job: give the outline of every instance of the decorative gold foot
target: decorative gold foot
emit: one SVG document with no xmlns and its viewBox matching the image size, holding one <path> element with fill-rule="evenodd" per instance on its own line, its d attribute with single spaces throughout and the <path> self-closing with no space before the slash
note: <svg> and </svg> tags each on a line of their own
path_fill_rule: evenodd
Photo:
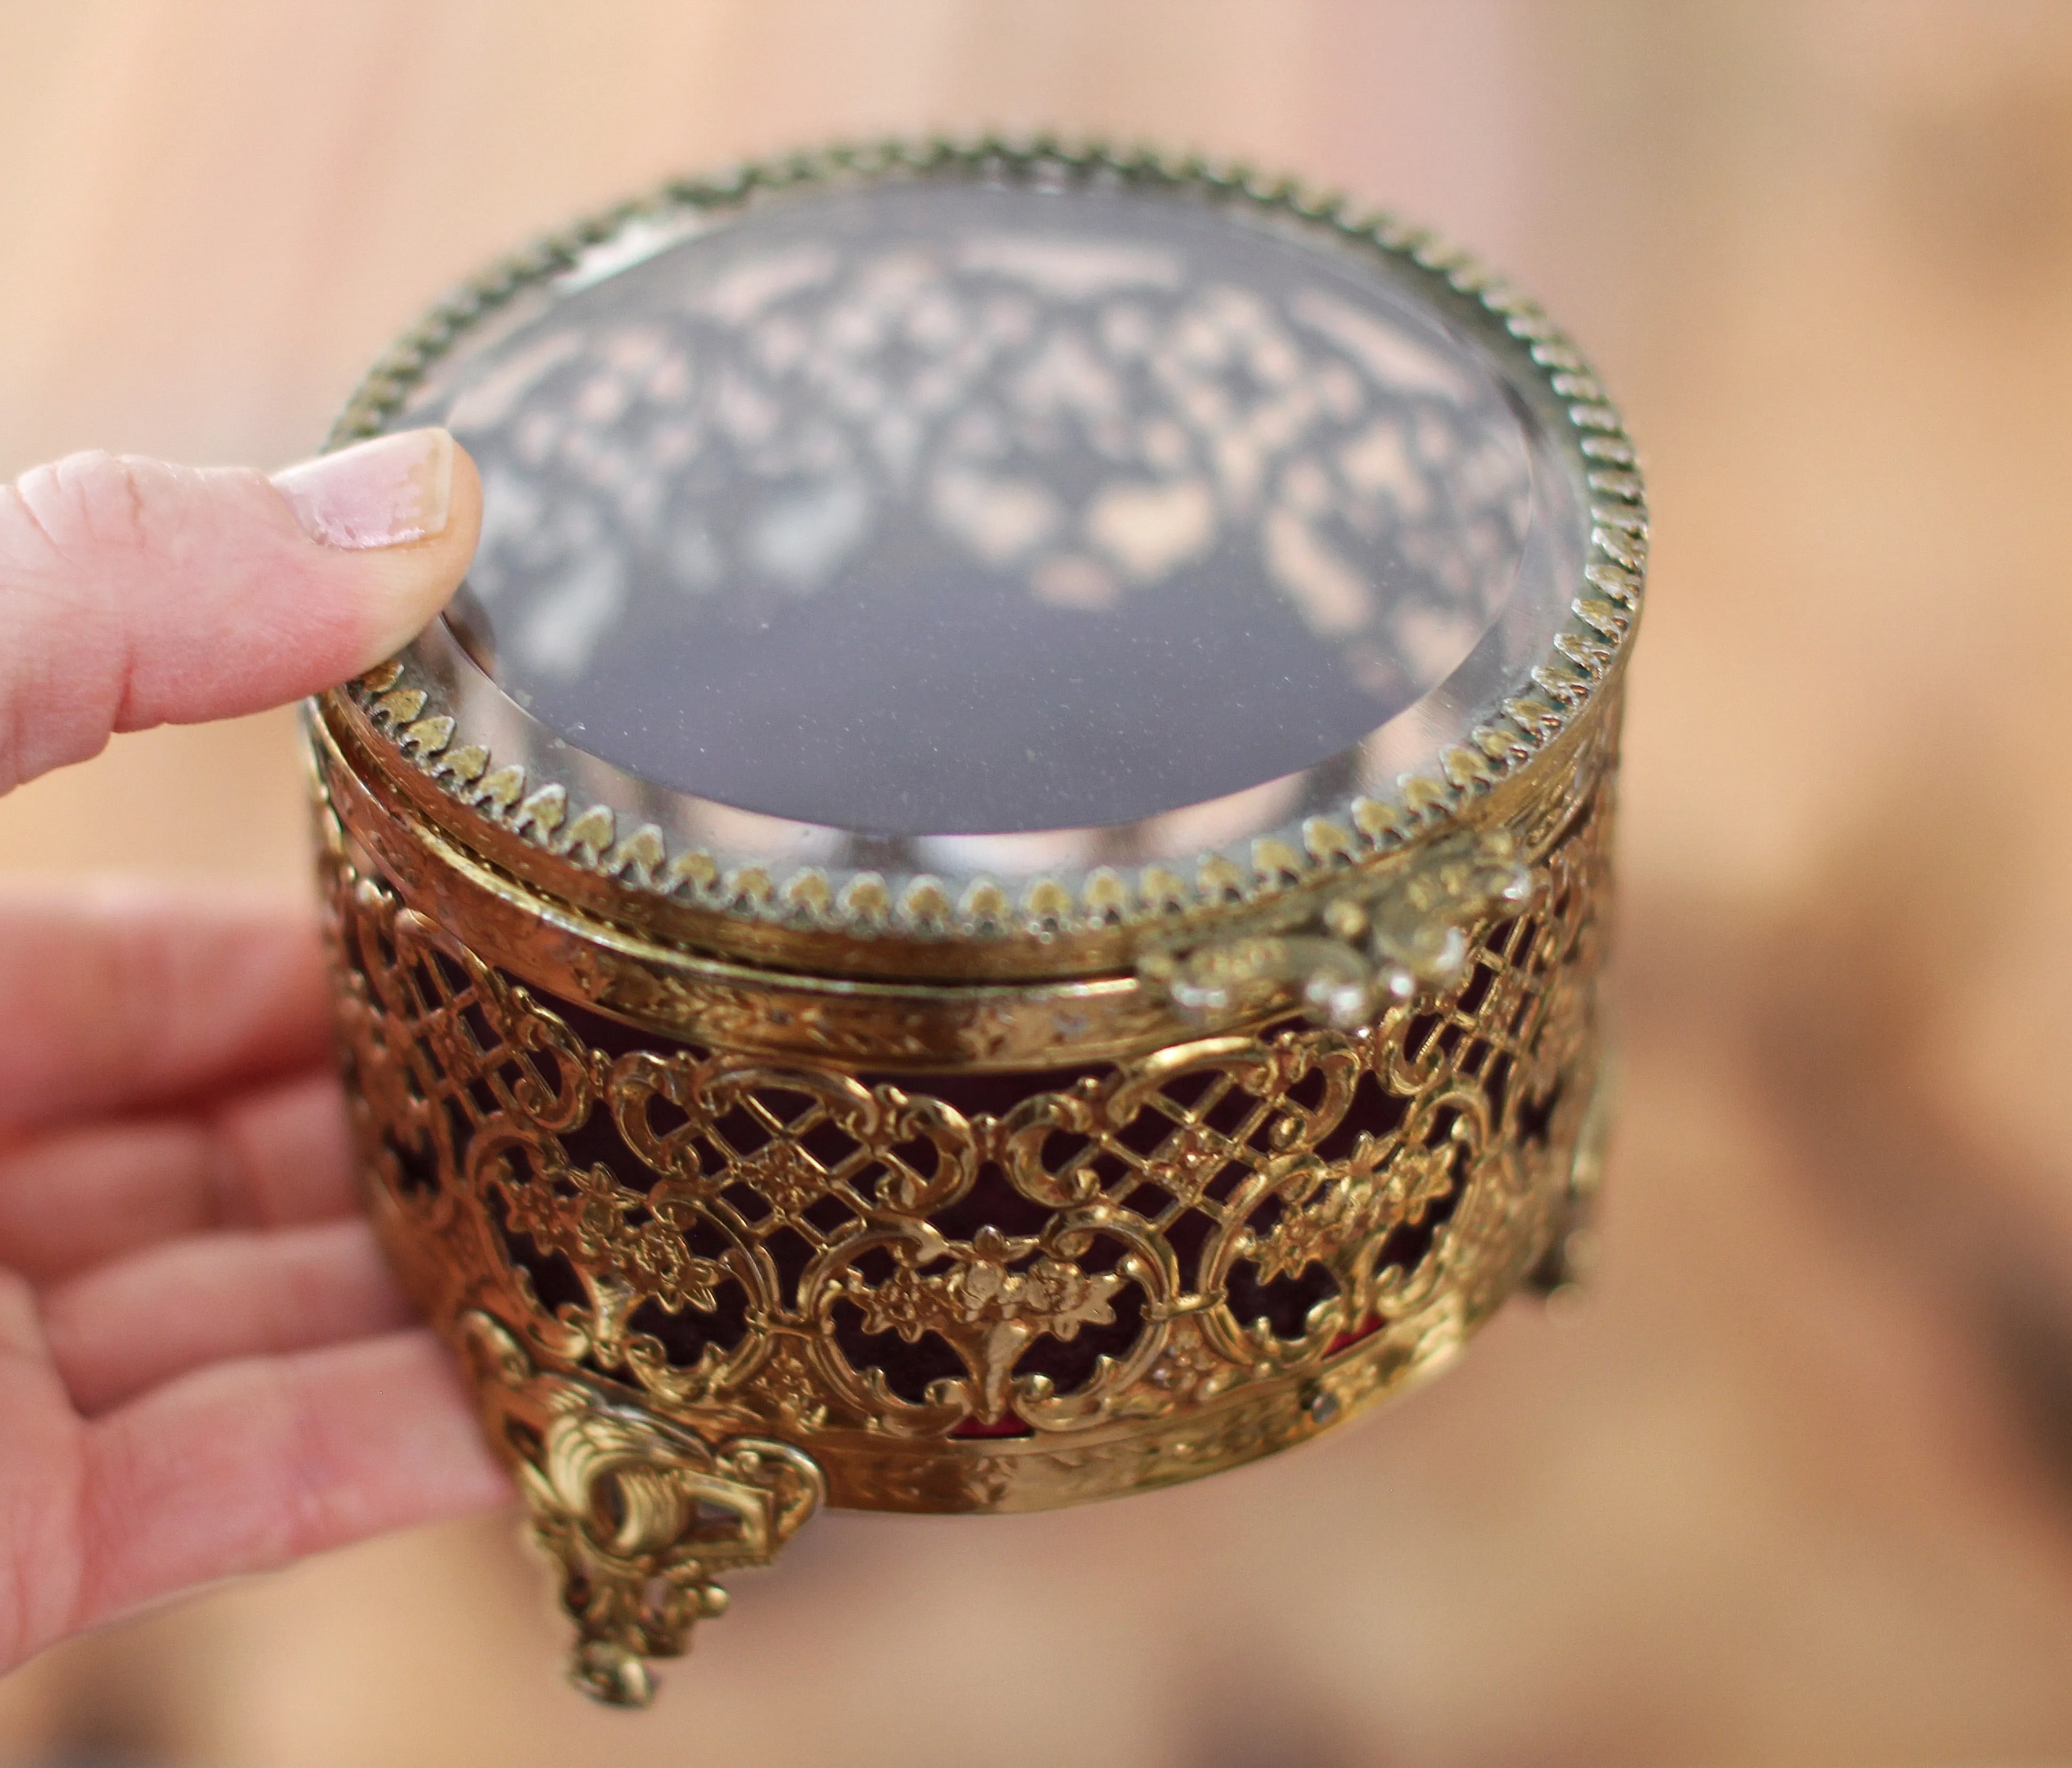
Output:
<svg viewBox="0 0 2072 1768">
<path fill-rule="evenodd" d="M 642 1708 L 653 1699 L 648 1659 L 683 1655 L 696 1621 L 724 1613 L 728 1598 L 716 1580 L 733 1569 L 766 1565 L 816 1508 L 825 1492 L 819 1466 L 796 1447 L 772 1440 L 735 1437 L 715 1446 L 611 1397 L 600 1384 L 536 1368 L 512 1335 L 487 1313 L 464 1315 L 459 1326 L 490 1440 L 512 1467 L 529 1505 L 535 1540 L 561 1568 L 563 1606 L 578 1628 L 568 1674 L 575 1686 L 602 1704 Z"/>
</svg>

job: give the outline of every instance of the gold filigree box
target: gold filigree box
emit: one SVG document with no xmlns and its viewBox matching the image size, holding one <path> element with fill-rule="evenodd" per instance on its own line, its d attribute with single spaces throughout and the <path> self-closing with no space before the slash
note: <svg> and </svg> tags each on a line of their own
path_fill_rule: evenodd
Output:
<svg viewBox="0 0 2072 1768">
<path fill-rule="evenodd" d="M 1622 671 L 1642 593 L 1646 515 L 1633 451 L 1596 381 L 1537 306 L 1429 236 L 1281 183 L 1155 157 L 986 142 L 836 152 L 676 187 L 545 242 L 442 305 L 364 384 L 334 440 L 442 421 L 475 453 L 487 487 L 482 549 L 454 607 L 397 659 L 312 708 L 343 1056 L 371 1211 L 398 1271 L 470 1366 L 486 1423 L 563 1572 L 580 1684 L 607 1700 L 644 1701 L 648 1658 L 678 1652 L 730 1568 L 764 1562 L 817 1506 L 997 1512 L 1067 1503 L 1189 1479 L 1303 1441 L 1437 1364 L 1522 1282 L 1551 1279 L 1593 1164 L 1597 1015 Z"/>
</svg>

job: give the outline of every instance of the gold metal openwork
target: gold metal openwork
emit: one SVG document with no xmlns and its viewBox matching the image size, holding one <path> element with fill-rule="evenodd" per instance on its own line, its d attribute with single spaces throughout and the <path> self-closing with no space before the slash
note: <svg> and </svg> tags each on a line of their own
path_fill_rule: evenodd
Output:
<svg viewBox="0 0 2072 1768">
<path fill-rule="evenodd" d="M 1295 1020 L 1170 1044 L 1068 1075 L 880 1076 L 643 1035 L 530 987 L 411 907 L 334 819 L 327 868 L 348 1078 L 376 1224 L 420 1302 L 473 1360 L 494 1440 L 517 1471 L 578 1628 L 575 1679 L 608 1700 L 645 1700 L 641 1659 L 680 1651 L 693 1621 L 717 1609 L 717 1574 L 766 1560 L 817 1501 L 900 1510 L 1013 1510 L 1074 1502 L 1193 1478 L 1297 1442 L 1437 1363 L 1539 1263 L 1565 1229 L 1598 1055 L 1593 1008 L 1606 888 L 1608 772 L 1536 855 L 1531 904 L 1471 925 L 1455 978 L 1344 1030 Z"/>
</svg>

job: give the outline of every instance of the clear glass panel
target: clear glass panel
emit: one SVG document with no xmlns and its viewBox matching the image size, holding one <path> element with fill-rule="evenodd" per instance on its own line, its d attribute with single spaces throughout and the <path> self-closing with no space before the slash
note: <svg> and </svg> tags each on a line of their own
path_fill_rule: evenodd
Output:
<svg viewBox="0 0 2072 1768">
<path fill-rule="evenodd" d="M 408 420 L 447 421 L 481 464 L 487 499 L 482 551 L 451 617 L 467 647 L 516 700 L 571 743 L 654 784 L 766 814 L 883 835 L 1031 831 L 1133 822 L 1299 772 L 1350 748 L 1445 681 L 1507 609 L 1534 519 L 1534 480 L 1523 421 L 1471 345 L 1406 297 L 1377 265 L 1297 229 L 1157 193 L 928 181 L 838 190 L 771 203 L 639 256 L 631 240 L 568 279 L 541 311 L 447 367 Z"/>
</svg>

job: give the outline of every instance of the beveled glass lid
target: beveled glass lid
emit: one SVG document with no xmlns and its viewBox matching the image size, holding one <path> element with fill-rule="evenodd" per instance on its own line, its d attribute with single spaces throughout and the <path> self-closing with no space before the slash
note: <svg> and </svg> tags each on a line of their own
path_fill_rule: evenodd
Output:
<svg viewBox="0 0 2072 1768">
<path fill-rule="evenodd" d="M 484 539 L 455 605 L 364 699 L 454 798 L 580 867 L 727 917 L 917 940 L 1056 941 L 1298 883 L 1307 869 L 1384 851 L 1528 759 L 1586 703 L 1621 650 L 1638 590 L 1639 485 L 1615 416 L 1536 309 L 1400 229 L 1190 166 L 985 143 L 830 157 L 676 190 L 552 246 L 450 306 L 349 412 L 339 438 L 433 421 L 451 427 L 483 470 Z"/>
</svg>

